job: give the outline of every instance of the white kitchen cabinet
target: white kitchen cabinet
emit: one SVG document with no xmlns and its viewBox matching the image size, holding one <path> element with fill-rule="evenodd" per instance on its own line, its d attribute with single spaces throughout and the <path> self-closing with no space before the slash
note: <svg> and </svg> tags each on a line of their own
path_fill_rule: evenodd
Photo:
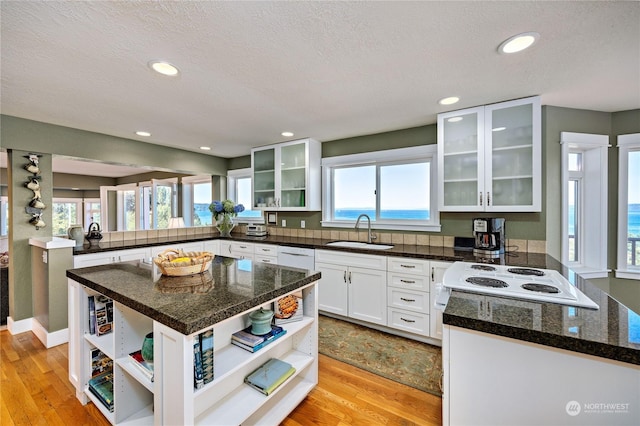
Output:
<svg viewBox="0 0 640 426">
<path fill-rule="evenodd" d="M 434 309 L 437 293 L 436 288 L 438 285 L 442 285 L 443 277 L 446 270 L 451 264 L 451 262 L 434 261 L 430 261 L 430 272 L 429 276 L 430 284 L 430 306 L 431 310 L 430 321 L 430 337 L 437 339 L 442 340 L 443 321 L 442 323 L 443 312 L 442 310 Z"/>
<path fill-rule="evenodd" d="M 131 249 L 108 251 L 97 253 L 75 255 L 73 261 L 74 268 L 78 268 L 85 267 L 102 265 L 120 262 L 145 259 L 150 257 L 150 252 L 149 248 L 137 248 L 135 249 Z"/>
<path fill-rule="evenodd" d="M 278 246 L 270 244 L 263 244 L 255 243 L 254 246 L 254 260 L 257 262 L 274 264 L 278 264 L 278 258 L 277 260 L 278 252 Z"/>
<path fill-rule="evenodd" d="M 428 337 L 430 332 L 430 309 L 429 261 L 411 258 L 388 257 L 387 270 L 387 296 L 388 306 L 387 325 L 393 328 Z"/>
<path fill-rule="evenodd" d="M 207 240 L 203 242 L 203 250 L 214 254 L 215 255 L 219 255 L 220 253 L 220 241 L 218 240 Z"/>
<path fill-rule="evenodd" d="M 438 118 L 438 199 L 440 211 L 536 212 L 541 210 L 541 109 L 539 96 L 440 114 Z"/>
<path fill-rule="evenodd" d="M 247 259 L 254 260 L 254 244 L 250 243 L 235 241 L 227 240 L 219 240 L 219 255 L 239 259 Z"/>
<path fill-rule="evenodd" d="M 386 257 L 382 256 L 356 254 L 337 251 L 315 250 L 315 269 L 323 274 L 319 281 L 319 310 L 344 316 L 359 320 L 382 325 L 387 325 L 387 290 Z"/>
<path fill-rule="evenodd" d="M 152 257 L 154 257 L 168 249 L 182 250 L 184 253 L 191 252 L 199 252 L 203 251 L 204 246 L 202 240 L 197 242 L 183 243 L 178 243 L 160 246 L 151 246 L 151 253 Z"/>
<path fill-rule="evenodd" d="M 252 149 L 253 191 L 253 209 L 276 209 L 284 211 L 316 211 L 321 209 L 321 178 L 320 174 L 321 152 L 321 146 L 319 142 L 312 139 L 304 139 Z"/>
</svg>

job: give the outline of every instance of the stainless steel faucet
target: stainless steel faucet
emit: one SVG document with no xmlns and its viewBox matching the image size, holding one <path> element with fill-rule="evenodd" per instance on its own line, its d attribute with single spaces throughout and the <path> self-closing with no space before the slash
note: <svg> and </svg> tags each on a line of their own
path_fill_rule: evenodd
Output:
<svg viewBox="0 0 640 426">
<path fill-rule="evenodd" d="M 359 231 L 359 224 L 362 217 L 366 218 L 368 222 L 368 228 L 367 243 L 372 245 L 373 241 L 373 240 L 377 238 L 376 236 L 372 234 L 371 229 L 371 221 L 370 217 L 366 214 L 360 214 L 357 219 L 355 226 L 355 230 Z"/>
</svg>

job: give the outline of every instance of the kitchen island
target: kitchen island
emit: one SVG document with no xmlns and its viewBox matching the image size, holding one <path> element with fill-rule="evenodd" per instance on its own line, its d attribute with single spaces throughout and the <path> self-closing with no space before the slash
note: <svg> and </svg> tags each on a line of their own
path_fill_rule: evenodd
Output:
<svg viewBox="0 0 640 426">
<path fill-rule="evenodd" d="M 604 292 L 556 262 L 556 269 L 600 307 L 596 310 L 549 303 L 456 291 L 452 292 L 443 315 L 443 365 L 444 373 L 443 424 L 529 425 L 548 424 L 577 425 L 640 425 L 640 316 Z"/>
<path fill-rule="evenodd" d="M 315 282 L 321 277 L 315 272 L 216 256 L 209 269 L 202 274 L 183 277 L 161 276 L 149 260 L 128 262 L 68 270 L 70 339 L 69 346 L 69 378 L 76 389 L 76 396 L 84 404 L 91 400 L 112 424 L 222 424 L 259 423 L 278 424 L 317 384 L 317 290 Z M 248 314 L 261 307 L 270 308 L 279 297 L 301 291 L 304 314 L 302 320 L 282 325 L 288 332 L 276 341 L 254 353 L 231 345 L 231 334 L 249 325 Z M 293 365 L 297 372 L 271 394 L 266 396 L 243 383 L 244 378 L 271 358 L 278 358 Z M 112 412 L 89 391 L 87 382 L 91 379 L 92 353 L 99 349 L 113 364 L 113 408 Z M 212 330 L 214 338 L 214 380 L 201 388 L 194 390 L 194 345 L 204 333 Z M 89 327 L 89 300 L 90 296 L 107 298 L 113 301 L 113 331 L 103 335 L 91 334 Z M 141 348 L 144 337 L 152 331 L 154 339 L 154 377 L 152 381 L 138 373 L 128 355 Z"/>
</svg>

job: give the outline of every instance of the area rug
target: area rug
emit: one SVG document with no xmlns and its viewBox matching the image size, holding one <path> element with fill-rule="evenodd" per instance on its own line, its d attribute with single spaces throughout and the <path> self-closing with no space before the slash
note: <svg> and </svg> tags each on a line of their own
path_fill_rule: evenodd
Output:
<svg viewBox="0 0 640 426">
<path fill-rule="evenodd" d="M 392 380 L 441 397 L 442 358 L 441 348 L 386 333 L 355 324 L 321 315 L 319 319 L 319 352 L 330 357 Z"/>
</svg>

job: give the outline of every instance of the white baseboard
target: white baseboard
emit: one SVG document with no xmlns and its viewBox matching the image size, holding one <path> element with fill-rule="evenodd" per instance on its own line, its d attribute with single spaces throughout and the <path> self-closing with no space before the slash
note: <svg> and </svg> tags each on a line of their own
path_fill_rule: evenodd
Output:
<svg viewBox="0 0 640 426">
<path fill-rule="evenodd" d="M 33 327 L 32 332 L 34 333 L 47 349 L 61 344 L 67 343 L 69 340 L 69 332 L 68 328 L 60 330 L 53 332 L 48 332 L 34 317 L 32 327 Z"/>
<path fill-rule="evenodd" d="M 69 328 L 53 332 L 49 332 L 34 318 L 28 318 L 23 320 L 15 321 L 9 316 L 7 319 L 7 328 L 12 335 L 18 334 L 30 331 L 34 333 L 47 349 L 62 344 L 69 342 Z"/>
</svg>

